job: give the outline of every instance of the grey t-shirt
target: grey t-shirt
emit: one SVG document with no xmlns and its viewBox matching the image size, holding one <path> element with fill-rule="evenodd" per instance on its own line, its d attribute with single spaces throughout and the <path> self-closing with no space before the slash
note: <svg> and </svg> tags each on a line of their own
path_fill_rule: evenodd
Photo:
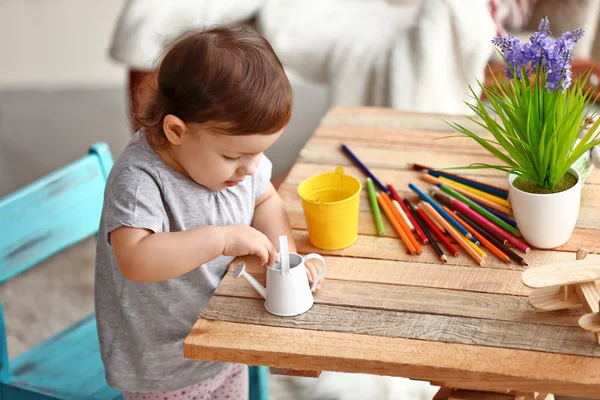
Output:
<svg viewBox="0 0 600 400">
<path fill-rule="evenodd" d="M 119 270 L 110 243 L 110 233 L 122 226 L 148 229 L 154 232 L 175 232 L 208 225 L 218 226 L 238 224 L 251 225 L 256 200 L 266 191 L 271 175 L 271 162 L 263 156 L 255 174 L 237 185 L 218 192 L 209 190 L 187 178 L 164 163 L 148 144 L 142 130 L 133 137 L 124 151 L 114 164 L 107 182 L 97 245 L 95 280 L 95 306 L 102 359 L 106 370 L 108 384 L 121 390 L 142 392 L 169 391 L 189 386 L 214 376 L 224 368 L 226 364 L 185 359 L 183 355 L 183 341 L 225 274 L 232 257 L 221 256 L 180 277 L 157 283 L 138 283 L 126 279 Z"/>
</svg>

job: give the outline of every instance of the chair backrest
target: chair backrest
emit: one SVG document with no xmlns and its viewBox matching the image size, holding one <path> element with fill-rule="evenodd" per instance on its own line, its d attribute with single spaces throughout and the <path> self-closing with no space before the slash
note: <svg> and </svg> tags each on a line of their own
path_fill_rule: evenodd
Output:
<svg viewBox="0 0 600 400">
<path fill-rule="evenodd" d="M 113 162 L 112 156 L 106 143 L 98 143 L 91 147 L 88 155 L 32 183 L 5 197 L 0 199 L 0 284 L 21 273 L 56 253 L 98 232 L 105 184 Z M 8 359 L 2 306 L 0 302 L 0 382 L 8 373 Z"/>
<path fill-rule="evenodd" d="M 24 187 L 0 200 L 0 284 L 37 264 L 43 260 L 67 247 L 76 243 L 98 231 L 105 183 L 112 164 L 112 157 L 110 151 L 105 143 L 99 143 L 91 147 L 88 155 Z"/>
</svg>

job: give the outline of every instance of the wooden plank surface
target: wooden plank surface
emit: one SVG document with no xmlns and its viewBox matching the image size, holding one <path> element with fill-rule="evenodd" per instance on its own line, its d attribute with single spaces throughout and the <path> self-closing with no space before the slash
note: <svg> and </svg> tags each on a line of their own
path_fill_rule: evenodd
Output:
<svg viewBox="0 0 600 400">
<path fill-rule="evenodd" d="M 415 204 L 419 200 L 407 186 L 411 181 L 426 190 L 430 188 L 409 165 L 414 162 L 437 168 L 497 161 L 472 141 L 465 138 L 442 140 L 434 139 L 454 133 L 444 120 L 456 121 L 484 132 L 465 117 L 415 114 L 383 109 L 339 108 L 330 111 L 301 153 L 298 161 L 279 190 L 290 219 L 299 254 L 317 252 L 327 259 L 327 279 L 310 312 L 291 318 L 275 317 L 264 310 L 263 301 L 243 278 L 235 280 L 227 274 L 184 344 L 185 357 L 239 362 L 300 370 L 326 370 L 394 375 L 429 381 L 450 382 L 456 388 L 473 388 L 469 383 L 482 382 L 493 387 L 524 391 L 543 391 L 600 398 L 600 350 L 593 333 L 582 331 L 577 321 L 585 311 L 581 307 L 543 313 L 534 310 L 527 301 L 531 290 L 522 284 L 523 265 L 502 263 L 490 254 L 485 267 L 478 266 L 462 250 L 459 258 L 448 257 L 448 264 L 442 264 L 431 246 L 424 246 L 420 256 L 407 255 L 401 241 L 384 217 L 385 235 L 377 235 L 366 192 L 362 191 L 359 218 L 359 238 L 352 247 L 336 251 L 319 250 L 310 244 L 297 187 L 305 178 L 343 166 L 346 172 L 364 181 L 364 176 L 339 149 L 343 141 L 386 183 L 393 183 L 400 194 Z M 557 249 L 522 254 L 530 268 L 575 260 L 575 251 L 584 246 L 592 253 L 600 253 L 600 171 L 594 171 L 584 186 L 579 218 L 571 241 Z M 505 174 L 494 170 L 467 170 L 457 173 L 507 188 Z M 248 260 L 247 271 L 261 282 L 265 280 L 264 268 Z M 600 264 L 600 254 L 589 254 L 588 261 Z"/>
<path fill-rule="evenodd" d="M 312 330 L 309 335 L 302 329 L 234 323 L 199 319 L 184 343 L 184 355 L 189 358 L 208 359 L 225 362 L 240 362 L 252 365 L 267 365 L 283 368 L 304 369 L 309 365 L 316 370 L 327 370 L 407 377 L 413 379 L 429 381 L 452 382 L 457 385 L 474 381 L 486 382 L 493 387 L 506 387 L 515 390 L 546 391 L 577 396 L 600 397 L 600 359 L 595 357 L 570 356 L 539 352 L 396 338 Z"/>
<path fill-rule="evenodd" d="M 528 296 L 531 290 L 521 283 L 521 271 L 513 270 L 482 268 L 478 266 L 465 266 L 441 264 L 429 264 L 410 260 L 398 261 L 349 257 L 325 256 L 327 263 L 327 280 L 338 280 L 422 287 L 426 287 L 468 291 L 473 292 L 504 294 L 514 296 Z M 247 271 L 253 274 L 260 282 L 264 283 L 265 269 L 254 259 L 244 258 Z M 236 265 L 235 261 L 232 266 Z"/>
<path fill-rule="evenodd" d="M 355 257 L 390 260 L 423 262 L 440 265 L 439 259 L 431 246 L 425 246 L 421 255 L 410 255 L 406 254 L 404 245 L 399 238 L 391 238 L 360 235 L 354 245 L 345 249 L 334 251 L 317 249 L 310 244 L 307 231 L 300 231 L 294 230 L 294 237 L 299 253 L 306 254 L 315 252 L 324 255 L 337 255 L 347 257 Z M 548 250 L 544 251 L 533 251 L 523 257 L 532 266 L 541 266 L 561 262 L 572 261 L 576 258 L 573 253 L 558 251 Z M 490 256 L 486 260 L 486 265 L 479 268 L 492 269 L 508 269 L 525 270 L 522 266 L 515 264 L 507 264 Z M 448 257 L 448 265 L 464 265 L 473 266 L 477 265 L 466 253 L 462 252 L 459 257 Z M 592 262 L 600 262 L 600 254 L 589 254 L 588 259 Z"/>
<path fill-rule="evenodd" d="M 402 137 L 403 133 L 408 131 L 417 137 L 424 136 L 427 140 L 421 141 L 422 148 L 430 149 L 434 143 L 436 138 L 458 133 L 450 127 L 447 122 L 458 123 L 482 135 L 490 134 L 466 116 L 407 112 L 382 108 L 366 107 L 338 107 L 333 109 L 324 117 L 309 144 L 323 139 L 327 139 L 331 128 L 338 129 L 341 125 L 346 131 L 343 139 L 347 144 L 360 139 L 363 134 L 370 135 L 370 146 L 378 147 L 373 140 L 377 132 L 377 143 L 383 135 L 379 135 L 380 130 L 388 130 L 387 136 L 391 137 L 396 136 Z M 473 170 L 469 171 L 461 171 L 460 174 L 485 175 L 493 174 L 502 175 L 496 171 L 480 170 Z M 586 184 L 600 184 L 600 170 L 596 169 L 586 181 Z M 472 148 L 473 144 L 464 139 L 450 139 L 436 142 L 445 143 L 449 146 L 454 145 L 454 141 L 461 141 L 464 145 Z M 433 158 L 434 164 L 427 164 L 424 160 L 419 163 L 436 168 L 451 166 Z M 406 135 L 406 140 L 414 140 Z M 390 147 L 390 143 L 386 143 L 384 147 Z"/>
<path fill-rule="evenodd" d="M 314 331 L 338 332 L 449 343 L 478 345 L 586 356 L 600 357 L 600 346 L 595 342 L 593 334 L 576 327 L 570 327 L 465 317 L 459 317 L 436 314 L 426 314 L 375 309 L 364 306 L 349 307 L 320 304 L 315 304 L 309 312 L 290 318 L 283 318 L 271 315 L 263 307 L 264 300 L 221 296 L 213 296 L 200 317 L 211 320 L 293 328 Z M 440 308 L 445 306 L 440 302 Z"/>
<path fill-rule="evenodd" d="M 367 282 L 345 281 L 329 279 L 326 284 L 326 289 L 315 295 L 315 304 L 375 309 L 392 311 L 477 318 L 513 322 L 578 327 L 578 320 L 581 315 L 582 310 L 569 310 L 541 313 L 534 311 L 530 306 L 526 297 L 509 296 L 494 294 L 389 284 L 385 285 Z M 234 279 L 229 272 L 217 289 L 214 295 L 255 299 L 263 298 L 248 283 L 245 279 Z M 239 322 L 253 323 L 249 316 L 245 321 L 234 321 Z M 255 274 L 257 278 L 265 279 Z M 209 304 L 209 309 L 214 306 Z"/>
</svg>

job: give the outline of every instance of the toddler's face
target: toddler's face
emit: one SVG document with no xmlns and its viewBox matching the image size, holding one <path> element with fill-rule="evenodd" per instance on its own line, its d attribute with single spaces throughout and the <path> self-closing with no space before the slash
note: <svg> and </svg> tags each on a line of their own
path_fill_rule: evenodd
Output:
<svg viewBox="0 0 600 400">
<path fill-rule="evenodd" d="M 193 125 L 188 133 L 184 134 L 180 145 L 176 146 L 171 145 L 169 152 L 176 164 L 172 166 L 197 183 L 211 190 L 217 191 L 232 187 L 254 174 L 264 152 L 281 136 L 283 129 L 278 132 L 266 135 L 262 134 L 246 135 L 229 135 L 209 132 L 195 133 Z"/>
</svg>

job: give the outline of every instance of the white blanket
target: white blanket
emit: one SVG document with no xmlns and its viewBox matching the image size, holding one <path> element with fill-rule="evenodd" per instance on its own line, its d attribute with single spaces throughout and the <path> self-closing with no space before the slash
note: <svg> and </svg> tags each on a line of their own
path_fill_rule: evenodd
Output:
<svg viewBox="0 0 600 400">
<path fill-rule="evenodd" d="M 229 25 L 245 22 L 258 12 L 263 0 L 127 0 L 122 10 L 114 32 L 109 53 L 111 58 L 126 65 L 131 69 L 145 71 L 153 69 L 161 55 L 164 45 L 187 30 L 198 29 L 220 25 Z"/>
<path fill-rule="evenodd" d="M 468 99 L 470 85 L 476 89 L 476 79 L 482 80 L 485 67 L 493 50 L 491 42 L 496 30 L 485 0 L 421 0 L 405 1 L 361 0 L 267 0 L 260 11 L 260 29 L 273 46 L 285 65 L 306 78 L 329 85 L 332 105 L 366 105 L 385 106 L 425 112 L 454 113 L 470 113 L 463 101 Z"/>
<path fill-rule="evenodd" d="M 303 77 L 329 86 L 331 105 L 362 105 L 385 106 L 425 112 L 454 113 L 470 112 L 462 102 L 468 98 L 468 85 L 476 86 L 476 79 L 483 79 L 484 69 L 493 49 L 490 42 L 496 31 L 485 0 L 189 0 L 168 1 L 157 0 L 131 0 L 126 3 L 116 28 L 110 52 L 112 58 L 126 64 L 133 69 L 148 70 L 153 68 L 164 44 L 185 30 L 224 24 L 242 23 L 258 13 L 260 31 L 271 43 L 285 66 Z"/>
</svg>

